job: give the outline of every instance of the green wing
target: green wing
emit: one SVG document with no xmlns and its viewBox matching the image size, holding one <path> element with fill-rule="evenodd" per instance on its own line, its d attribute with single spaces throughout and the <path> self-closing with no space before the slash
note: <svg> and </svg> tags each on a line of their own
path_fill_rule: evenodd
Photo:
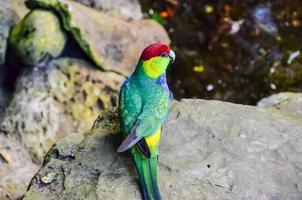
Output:
<svg viewBox="0 0 302 200">
<path fill-rule="evenodd" d="M 141 97 L 138 93 L 135 85 L 131 84 L 130 85 L 129 79 L 124 82 L 124 83 L 121 88 L 119 100 L 119 108 L 118 108 L 121 125 L 122 132 L 126 135 L 128 135 L 134 126 L 138 116 L 140 114 L 142 105 L 142 101 Z"/>
<path fill-rule="evenodd" d="M 169 99 L 168 93 L 166 92 L 161 88 L 158 89 L 158 90 L 154 92 L 154 94 L 149 96 L 145 101 L 142 111 L 138 117 L 137 121 L 138 123 L 137 127 L 135 128 L 135 132 L 138 137 L 144 137 L 149 136 L 159 129 L 162 124 L 166 118 L 167 116 L 170 104 Z"/>
<path fill-rule="evenodd" d="M 164 90 L 160 87 L 156 88 L 158 89 L 152 91 L 152 93 L 148 93 L 144 98 L 144 103 L 142 107 L 140 112 L 135 119 L 135 122 L 132 122 L 131 130 L 128 136 L 123 142 L 118 149 L 118 152 L 123 152 L 135 145 L 138 141 L 144 137 L 149 136 L 155 132 L 163 123 L 167 116 L 170 104 L 169 96 L 168 92 Z M 125 110 L 129 110 L 131 108 L 124 108 Z M 127 101 L 123 100 L 124 104 Z M 124 93 L 122 96 L 127 94 Z M 129 111 L 127 113 L 123 112 L 126 114 L 130 112 Z M 124 125 L 127 126 L 127 124 Z"/>
</svg>

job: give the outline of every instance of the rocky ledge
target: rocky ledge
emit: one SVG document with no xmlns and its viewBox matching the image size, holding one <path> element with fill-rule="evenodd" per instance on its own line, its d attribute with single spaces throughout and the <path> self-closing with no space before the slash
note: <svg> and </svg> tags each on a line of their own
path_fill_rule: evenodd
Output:
<svg viewBox="0 0 302 200">
<path fill-rule="evenodd" d="M 262 108 L 215 101 L 193 100 L 186 99 L 174 104 L 168 119 L 163 128 L 159 161 L 159 183 L 163 199 L 209 199 L 213 200 L 230 199 L 279 199 L 296 200 L 301 199 L 302 193 L 302 121 L 301 117 L 280 112 L 274 108 Z M 128 155 L 118 155 L 115 150 L 120 142 L 118 126 L 115 112 L 110 112 L 98 118 L 92 130 L 83 134 L 71 134 L 56 143 L 45 158 L 43 166 L 33 178 L 24 196 L 24 200 L 43 199 L 141 199 L 134 167 Z"/>
</svg>

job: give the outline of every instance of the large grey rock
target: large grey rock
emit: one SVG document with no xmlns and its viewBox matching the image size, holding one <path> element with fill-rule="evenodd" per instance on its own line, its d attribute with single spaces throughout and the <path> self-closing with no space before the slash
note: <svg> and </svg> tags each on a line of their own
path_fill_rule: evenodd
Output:
<svg viewBox="0 0 302 200">
<path fill-rule="evenodd" d="M 230 199 L 234 200 L 238 199 L 273 200 L 279 199 L 294 200 L 300 200 L 302 195 L 302 120 L 270 109 L 239 105 L 216 101 L 192 100 L 182 100 L 174 105 L 167 121 L 163 127 L 159 161 L 159 185 L 164 199 L 209 199 L 213 200 Z M 48 152 L 43 166 L 34 177 L 23 199 L 141 199 L 132 162 L 128 157 L 115 153 L 120 140 L 115 114 L 111 114 L 98 119 L 94 129 L 86 134 L 70 135 L 60 141 Z"/>
</svg>

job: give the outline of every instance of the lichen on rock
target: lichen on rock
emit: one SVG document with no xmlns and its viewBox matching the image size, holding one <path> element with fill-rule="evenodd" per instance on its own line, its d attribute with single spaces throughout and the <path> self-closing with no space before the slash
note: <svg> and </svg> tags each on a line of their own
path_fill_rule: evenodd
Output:
<svg viewBox="0 0 302 200">
<path fill-rule="evenodd" d="M 54 13 L 45 10 L 35 9 L 26 15 L 22 21 L 19 24 L 15 25 L 11 31 L 8 41 L 10 49 L 10 53 L 13 53 L 16 58 L 21 60 L 21 63 L 28 65 L 34 65 L 45 60 L 45 59 L 54 58 L 60 55 L 65 46 L 66 41 L 66 37 L 65 33 L 62 28 L 59 20 Z"/>
<path fill-rule="evenodd" d="M 22 74 L 17 83 L 15 95 L 5 114 L 2 129 L 10 133 L 18 135 L 37 161 L 41 162 L 45 154 L 53 144 L 56 141 L 67 134 L 74 132 L 82 132 L 91 128 L 96 117 L 101 112 L 117 105 L 118 94 L 119 88 L 124 77 L 112 72 L 103 72 L 95 68 L 86 62 L 78 59 L 64 58 L 53 60 L 45 66 L 40 66 L 28 69 Z"/>
</svg>

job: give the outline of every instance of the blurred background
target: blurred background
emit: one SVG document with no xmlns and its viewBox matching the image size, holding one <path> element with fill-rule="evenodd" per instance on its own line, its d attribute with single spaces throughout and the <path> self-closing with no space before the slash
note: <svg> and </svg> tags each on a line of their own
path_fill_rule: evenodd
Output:
<svg viewBox="0 0 302 200">
<path fill-rule="evenodd" d="M 176 98 L 193 98 L 216 99 L 238 103 L 255 105 L 258 100 L 271 94 L 283 91 L 290 91 L 297 92 L 301 91 L 302 68 L 300 56 L 302 35 L 301 23 L 302 15 L 302 2 L 298 0 L 285 1 L 281 0 L 197 0 L 168 0 L 162 1 L 140 0 L 145 17 L 154 19 L 165 27 L 172 41 L 172 48 L 176 50 L 177 58 L 173 67 L 169 72 L 169 81 Z"/>
</svg>

